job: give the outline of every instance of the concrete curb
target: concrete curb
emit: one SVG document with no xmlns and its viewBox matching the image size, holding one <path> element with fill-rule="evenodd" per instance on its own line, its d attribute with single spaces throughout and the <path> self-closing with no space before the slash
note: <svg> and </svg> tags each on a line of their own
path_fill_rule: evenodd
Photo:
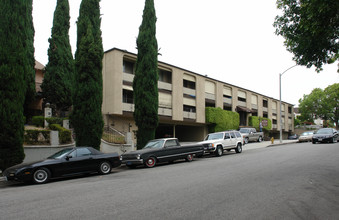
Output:
<svg viewBox="0 0 339 220">
<path fill-rule="evenodd" d="M 291 144 L 295 144 L 299 142 L 296 140 L 295 141 L 283 142 L 284 143 L 271 144 L 265 147 L 272 147 L 284 145 Z"/>
</svg>

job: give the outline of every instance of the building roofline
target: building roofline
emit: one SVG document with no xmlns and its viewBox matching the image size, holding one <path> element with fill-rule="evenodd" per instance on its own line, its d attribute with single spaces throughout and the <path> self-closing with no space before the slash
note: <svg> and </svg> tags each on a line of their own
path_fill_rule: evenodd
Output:
<svg viewBox="0 0 339 220">
<path fill-rule="evenodd" d="M 225 84 L 242 89 L 248 91 L 249 91 L 258 95 L 272 99 L 277 101 L 281 101 L 272 97 L 266 96 L 268 95 L 261 94 L 257 92 L 244 88 L 228 83 L 224 82 L 220 80 L 209 77 L 207 75 L 203 75 L 186 69 L 161 61 L 158 61 L 158 63 L 170 66 L 184 71 L 187 72 L 195 74 L 208 79 L 219 82 Z M 118 48 L 114 47 L 110 49 L 104 52 L 104 53 L 108 53 L 115 50 L 122 52 L 127 53 L 131 55 L 137 56 L 137 54 Z M 287 104 L 294 106 L 294 104 L 288 103 L 284 101 L 281 102 Z"/>
</svg>

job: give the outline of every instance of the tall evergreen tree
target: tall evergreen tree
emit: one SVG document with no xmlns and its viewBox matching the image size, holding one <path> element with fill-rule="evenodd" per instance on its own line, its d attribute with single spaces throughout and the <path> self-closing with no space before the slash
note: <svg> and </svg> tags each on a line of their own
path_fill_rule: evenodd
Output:
<svg viewBox="0 0 339 220">
<path fill-rule="evenodd" d="M 36 94 L 35 81 L 35 72 L 34 65 L 35 67 L 34 48 L 34 30 L 32 12 L 33 8 L 32 7 L 32 0 L 28 0 L 30 1 L 25 2 L 25 7 L 23 10 L 22 15 L 25 15 L 25 22 L 24 26 L 25 30 L 26 31 L 22 32 L 21 31 L 22 37 L 25 41 L 24 46 L 25 46 L 27 55 L 22 59 L 25 59 L 25 78 L 26 84 L 25 82 L 26 89 L 24 109 L 24 113 L 26 116 L 30 116 L 28 111 L 29 105 L 34 99 Z"/>
<path fill-rule="evenodd" d="M 67 110 L 72 104 L 72 94 L 74 78 L 74 63 L 69 38 L 70 19 L 69 10 L 69 4 L 68 0 L 58 0 L 54 14 L 52 33 L 51 37 L 49 40 L 49 47 L 48 51 L 49 61 L 47 65 L 42 86 L 43 94 L 45 101 L 55 105 L 58 113 L 62 110 Z"/>
<path fill-rule="evenodd" d="M 32 0 L 19 1 L 3 0 L 0 5 L 0 85 L 0 119 L 0 169 L 2 170 L 8 167 L 22 162 L 24 158 L 23 143 L 24 123 L 23 116 L 25 97 L 29 90 L 31 78 L 32 70 L 34 71 L 34 48 L 33 44 L 34 32 L 32 20 Z"/>
<path fill-rule="evenodd" d="M 77 146 L 92 146 L 99 150 L 103 129 L 103 122 L 101 109 L 103 96 L 102 91 L 103 87 L 102 82 L 102 68 L 103 50 L 100 26 L 101 22 L 100 13 L 99 0 L 82 0 L 77 25 L 77 49 L 75 55 L 75 67 L 76 71 L 75 78 L 76 83 L 75 88 L 75 95 L 73 103 L 73 112 L 71 118 L 72 123 L 74 127 L 76 135 L 76 142 Z"/>
<path fill-rule="evenodd" d="M 143 15 L 142 25 L 139 28 L 139 34 L 137 40 L 137 47 L 138 51 L 136 65 L 136 70 L 133 85 L 133 92 L 135 106 L 134 115 L 135 122 L 138 127 L 137 136 L 137 148 L 139 149 L 143 147 L 149 140 L 154 139 L 156 130 L 158 123 L 158 89 L 157 85 L 158 79 L 157 57 L 158 53 L 158 47 L 156 37 L 156 15 L 154 5 L 154 0 L 146 0 Z"/>
</svg>

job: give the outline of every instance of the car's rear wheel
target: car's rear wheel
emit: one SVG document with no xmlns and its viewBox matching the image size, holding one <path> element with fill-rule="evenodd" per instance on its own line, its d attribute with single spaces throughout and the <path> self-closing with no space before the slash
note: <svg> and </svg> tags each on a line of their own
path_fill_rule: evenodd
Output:
<svg viewBox="0 0 339 220">
<path fill-rule="evenodd" d="M 223 155 L 223 148 L 220 146 L 218 146 L 215 153 L 217 157 L 218 156 L 219 157 Z"/>
<path fill-rule="evenodd" d="M 188 154 L 186 157 L 186 161 L 189 162 L 191 162 L 193 159 L 193 154 Z"/>
<path fill-rule="evenodd" d="M 242 147 L 241 143 L 238 143 L 237 147 L 235 149 L 236 153 L 241 153 L 242 151 Z"/>
<path fill-rule="evenodd" d="M 145 165 L 146 167 L 151 168 L 155 166 L 156 164 L 156 158 L 154 157 L 150 157 L 146 160 Z"/>
<path fill-rule="evenodd" d="M 38 169 L 34 171 L 33 176 L 33 180 L 35 183 L 42 184 L 48 182 L 49 179 L 51 174 L 50 175 L 50 171 L 46 168 L 38 168 Z"/>
<path fill-rule="evenodd" d="M 99 173 L 102 174 L 107 174 L 111 172 L 111 164 L 109 162 L 105 161 L 103 162 L 101 162 L 99 168 Z"/>
</svg>

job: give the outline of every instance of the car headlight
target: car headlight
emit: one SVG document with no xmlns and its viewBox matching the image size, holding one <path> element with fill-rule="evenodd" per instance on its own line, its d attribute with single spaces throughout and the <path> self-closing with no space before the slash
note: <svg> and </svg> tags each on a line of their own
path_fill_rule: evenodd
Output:
<svg viewBox="0 0 339 220">
<path fill-rule="evenodd" d="M 123 159 L 123 157 L 121 155 L 120 158 L 121 162 Z"/>
<path fill-rule="evenodd" d="M 137 154 L 137 160 L 140 160 L 140 154 Z"/>
<path fill-rule="evenodd" d="M 207 146 L 212 147 L 214 147 L 214 145 L 215 144 L 211 143 Z"/>
</svg>

